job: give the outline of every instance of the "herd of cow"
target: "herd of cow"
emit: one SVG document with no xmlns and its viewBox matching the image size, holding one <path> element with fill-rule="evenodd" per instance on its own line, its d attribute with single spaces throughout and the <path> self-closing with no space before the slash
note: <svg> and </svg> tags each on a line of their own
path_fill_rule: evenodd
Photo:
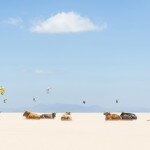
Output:
<svg viewBox="0 0 150 150">
<path fill-rule="evenodd" d="M 137 118 L 137 116 L 135 114 L 131 113 L 126 113 L 122 112 L 120 115 L 116 114 L 112 114 L 108 112 L 105 112 L 104 114 L 106 118 L 104 119 L 109 120 L 136 120 Z"/>
<path fill-rule="evenodd" d="M 25 117 L 27 118 L 25 119 L 54 119 L 56 117 L 56 113 L 48 114 L 43 114 L 41 115 L 27 111 L 25 111 L 23 115 Z M 61 116 L 61 120 L 63 121 L 67 120 L 65 121 L 71 121 L 72 120 L 71 113 L 70 112 L 66 112 L 65 114 Z"/>
<path fill-rule="evenodd" d="M 104 115 L 105 115 L 105 119 L 108 120 L 136 120 L 137 118 L 138 117 L 134 114 L 130 113 L 126 113 L 122 112 L 120 115 L 116 114 L 112 114 L 108 112 L 105 112 Z M 56 117 L 56 113 L 48 114 L 43 114 L 41 115 L 27 111 L 25 111 L 23 115 L 25 117 L 27 118 L 25 119 L 54 119 Z M 72 112 L 66 112 L 65 114 L 61 116 L 61 120 L 64 121 L 70 121 L 72 120 L 71 113 Z"/>
</svg>

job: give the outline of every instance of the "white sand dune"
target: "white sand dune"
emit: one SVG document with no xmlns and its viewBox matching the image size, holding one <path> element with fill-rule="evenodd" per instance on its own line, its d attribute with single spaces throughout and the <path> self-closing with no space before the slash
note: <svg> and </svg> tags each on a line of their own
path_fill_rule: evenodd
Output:
<svg viewBox="0 0 150 150">
<path fill-rule="evenodd" d="M 105 121 L 103 114 L 93 113 L 78 113 L 72 114 L 74 120 L 69 122 L 64 121 L 60 121 L 61 114 L 58 114 L 56 120 L 27 120 L 23 118 L 21 113 L 0 113 L 0 150 L 150 150 L 150 146 L 149 142 L 150 140 L 150 121 L 146 121 L 150 118 L 150 114 L 137 114 L 139 120 L 135 121 Z"/>
</svg>

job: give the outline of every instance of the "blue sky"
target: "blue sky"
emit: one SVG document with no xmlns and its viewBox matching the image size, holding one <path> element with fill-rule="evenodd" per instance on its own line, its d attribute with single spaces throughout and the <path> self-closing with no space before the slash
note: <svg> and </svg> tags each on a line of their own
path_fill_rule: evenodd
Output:
<svg viewBox="0 0 150 150">
<path fill-rule="evenodd" d="M 150 2 L 147 0 L 128 0 L 124 1 L 114 0 L 84 0 L 80 1 L 66 0 L 33 0 L 32 2 L 29 0 L 16 0 L 10 1 L 6 0 L 0 2 L 0 57 L 1 63 L 0 84 L 6 87 L 6 95 L 8 99 L 8 103 L 4 105 L 1 100 L 1 105 L 14 106 L 35 105 L 32 101 L 32 97 L 36 96 L 40 97 L 37 103 L 47 104 L 52 103 L 63 103 L 80 104 L 83 99 L 87 100 L 89 105 L 97 105 L 113 107 L 115 99 L 120 99 L 119 106 L 149 107 L 150 87 L 150 53 L 149 49 L 150 45 L 149 39 L 150 33 L 149 26 L 150 28 Z M 53 88 L 50 95 L 45 95 L 45 91 L 48 86 Z M 61 23 L 58 22 L 62 19 Z"/>
</svg>

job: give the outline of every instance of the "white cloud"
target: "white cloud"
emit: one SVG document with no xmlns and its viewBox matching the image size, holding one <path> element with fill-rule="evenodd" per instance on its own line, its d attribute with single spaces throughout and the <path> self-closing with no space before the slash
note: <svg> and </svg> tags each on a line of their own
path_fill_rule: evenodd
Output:
<svg viewBox="0 0 150 150">
<path fill-rule="evenodd" d="M 43 21 L 39 21 L 34 24 L 31 28 L 31 30 L 32 32 L 41 33 L 55 34 L 66 33 L 74 33 L 86 31 L 95 30 L 103 30 L 107 28 L 107 24 L 105 23 L 104 23 L 100 25 L 99 26 L 94 24 L 89 18 L 83 17 L 78 14 L 74 12 L 63 12 L 52 16 L 47 19 Z"/>
<path fill-rule="evenodd" d="M 9 25 L 22 27 L 23 21 L 20 17 L 15 18 L 11 17 L 12 18 L 9 18 L 5 20 L 0 21 L 1 24 L 8 24 Z"/>
<path fill-rule="evenodd" d="M 33 71 L 37 74 L 46 75 L 59 75 L 64 73 L 64 71 L 59 69 L 43 70 L 45 69 L 35 69 L 35 71 Z"/>
<path fill-rule="evenodd" d="M 35 69 L 31 68 L 21 68 L 20 71 L 24 73 L 31 73 L 45 75 L 59 75 L 64 74 L 65 71 L 60 69 L 45 69 L 39 68 Z"/>
<path fill-rule="evenodd" d="M 40 74 L 46 74 L 49 73 L 41 69 L 37 69 L 36 68 L 35 73 Z"/>
<path fill-rule="evenodd" d="M 30 73 L 43 74 L 49 74 L 50 72 L 43 69 L 39 69 L 25 68 L 21 68 L 21 72 L 26 73 Z"/>
</svg>

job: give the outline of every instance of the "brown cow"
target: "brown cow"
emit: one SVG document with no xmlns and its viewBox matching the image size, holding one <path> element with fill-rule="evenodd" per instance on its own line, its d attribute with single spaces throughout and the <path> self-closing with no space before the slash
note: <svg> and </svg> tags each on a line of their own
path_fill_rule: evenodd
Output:
<svg viewBox="0 0 150 150">
<path fill-rule="evenodd" d="M 71 113 L 70 112 L 66 112 L 61 118 L 62 121 L 72 121 Z"/>
<path fill-rule="evenodd" d="M 56 113 L 51 113 L 53 114 L 42 114 L 41 117 L 43 119 L 54 119 L 56 117 Z"/>
<path fill-rule="evenodd" d="M 104 119 L 109 120 L 121 120 L 122 119 L 120 115 L 114 114 L 109 113 L 111 112 L 106 112 L 103 114 L 107 117 Z"/>
<path fill-rule="evenodd" d="M 34 113 L 28 112 L 30 111 L 25 111 L 23 115 L 25 117 L 27 118 L 25 119 L 39 119 L 37 120 L 41 119 L 40 115 Z"/>
</svg>

